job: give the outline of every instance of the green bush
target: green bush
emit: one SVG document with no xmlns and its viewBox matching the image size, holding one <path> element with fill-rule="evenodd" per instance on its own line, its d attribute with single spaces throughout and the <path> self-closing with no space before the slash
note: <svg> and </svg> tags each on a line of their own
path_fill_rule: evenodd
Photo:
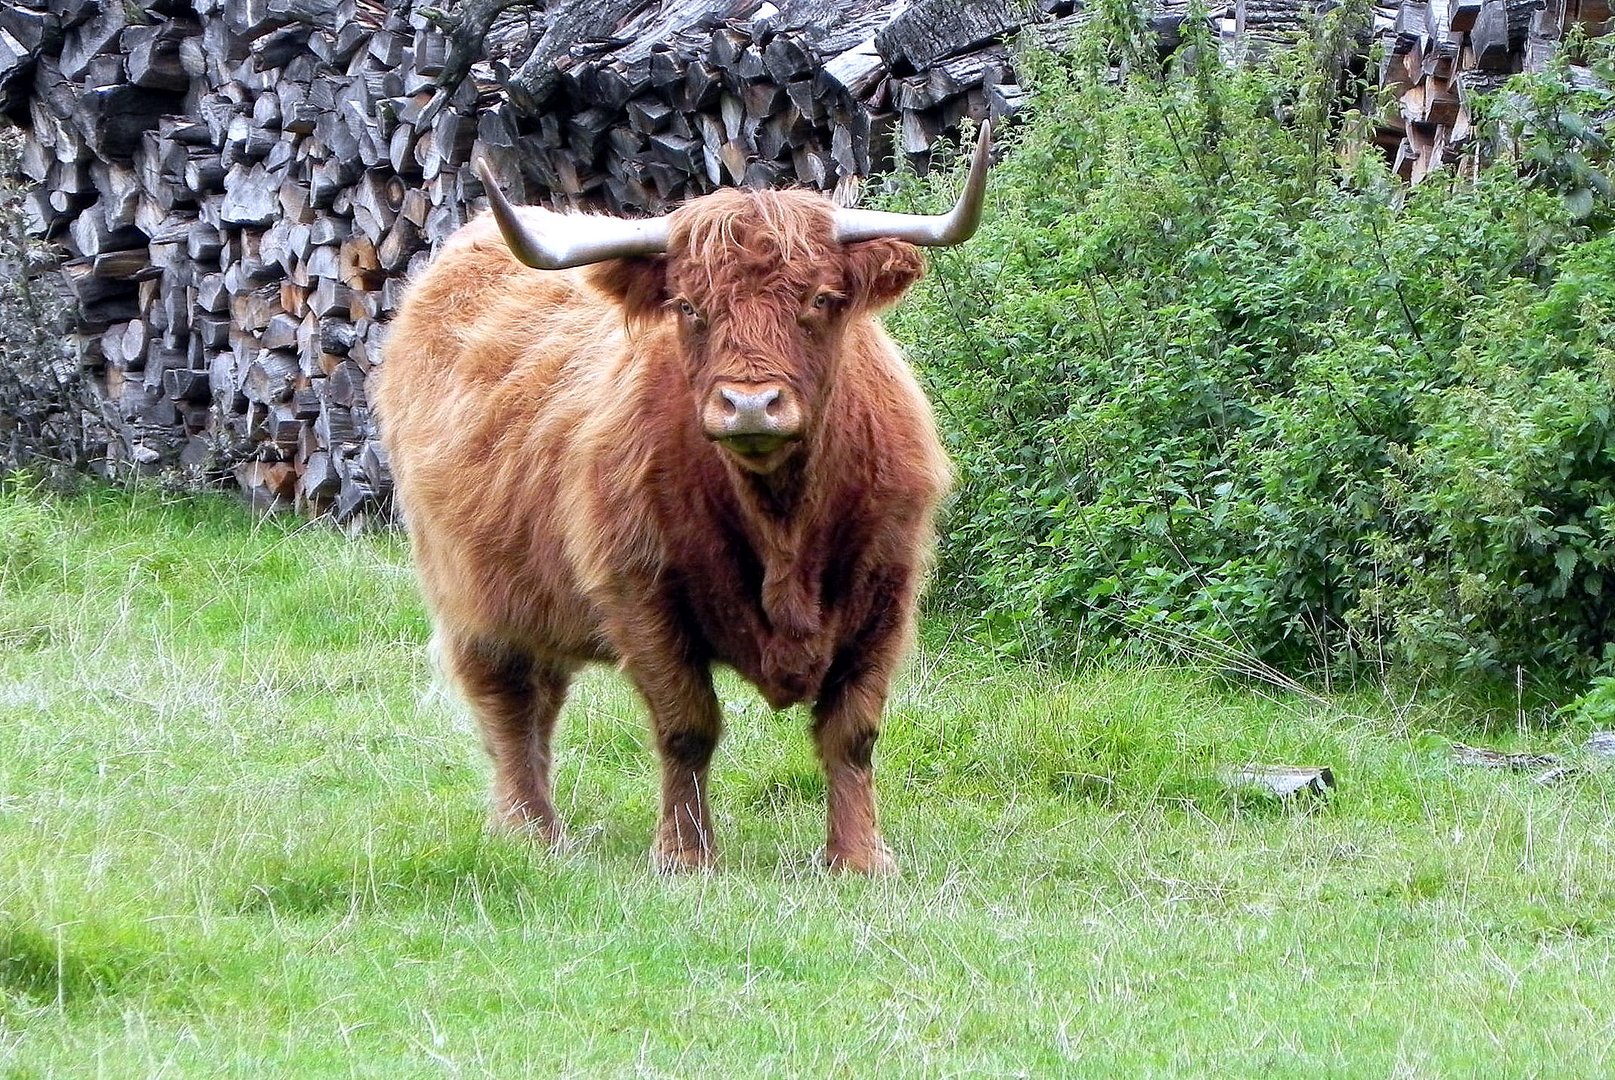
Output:
<svg viewBox="0 0 1615 1080">
<path fill-rule="evenodd" d="M 1117 77 L 1115 41 L 1069 63 L 1027 57 L 1037 93 L 993 178 L 993 213 L 970 246 L 936 256 L 933 272 L 893 323 L 930 385 L 960 475 L 932 599 L 976 616 L 1006 649 L 1071 657 L 1149 642 L 1290 666 L 1371 662 L 1497 670 L 1544 662 L 1560 673 L 1586 673 L 1604 664 L 1610 621 L 1603 579 L 1615 494 L 1610 407 L 1615 375 L 1615 246 L 1597 230 L 1608 194 L 1586 178 L 1601 165 L 1587 124 L 1521 125 L 1510 145 L 1519 152 L 1469 182 L 1442 171 L 1411 191 L 1390 175 L 1363 115 L 1336 107 L 1348 77 L 1330 60 L 1360 14 L 1338 10 L 1311 42 L 1268 69 L 1226 69 L 1205 34 L 1192 35 L 1164 72 L 1137 66 Z M 1513 92 L 1513 101 L 1546 100 L 1561 119 L 1588 105 L 1558 69 Z M 1580 162 L 1571 187 L 1539 165 L 1570 156 Z M 890 203 L 913 206 L 934 182 L 900 184 Z"/>
</svg>

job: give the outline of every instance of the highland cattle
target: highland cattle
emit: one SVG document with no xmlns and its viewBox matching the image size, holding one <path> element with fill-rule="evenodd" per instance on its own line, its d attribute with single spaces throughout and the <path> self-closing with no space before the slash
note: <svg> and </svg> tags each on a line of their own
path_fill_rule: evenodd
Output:
<svg viewBox="0 0 1615 1080">
<path fill-rule="evenodd" d="M 662 871 L 709 867 L 716 856 L 706 777 L 723 725 L 710 671 L 725 664 L 755 685 L 776 710 L 806 702 L 827 785 L 826 861 L 832 868 L 875 874 L 895 867 L 877 826 L 872 757 L 892 676 L 913 637 L 916 602 L 950 472 L 929 405 L 909 367 L 875 318 L 923 274 L 921 247 L 959 243 L 975 231 L 983 202 L 990 132 L 983 126 L 961 200 L 947 215 L 918 216 L 839 208 L 816 192 L 722 190 L 688 202 L 661 218 L 637 221 L 511 206 L 484 169 L 492 209 L 454 235 L 407 293 L 391 329 L 374 399 L 441 660 L 475 714 L 494 769 L 494 817 L 557 840 L 562 832 L 551 794 L 552 736 L 572 676 L 589 662 L 616 664 L 645 700 L 661 765 L 661 807 L 651 860 Z"/>
</svg>

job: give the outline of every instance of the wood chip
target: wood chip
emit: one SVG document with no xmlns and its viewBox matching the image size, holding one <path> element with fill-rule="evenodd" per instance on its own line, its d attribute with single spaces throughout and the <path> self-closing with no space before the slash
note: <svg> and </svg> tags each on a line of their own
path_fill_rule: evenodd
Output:
<svg viewBox="0 0 1615 1080">
<path fill-rule="evenodd" d="M 1576 775 L 1581 771 L 1578 767 L 1571 765 L 1558 765 L 1541 773 L 1533 778 L 1535 783 L 1546 786 L 1554 784 Z"/>
<path fill-rule="evenodd" d="M 1456 742 L 1451 745 L 1457 764 L 1472 767 L 1502 769 L 1517 771 L 1555 767 L 1561 765 L 1561 757 L 1552 754 L 1506 753 Z"/>
<path fill-rule="evenodd" d="M 1252 765 L 1230 772 L 1226 778 L 1231 787 L 1254 788 L 1284 799 L 1300 795 L 1321 796 L 1336 786 L 1333 773 L 1330 767 Z"/>
</svg>

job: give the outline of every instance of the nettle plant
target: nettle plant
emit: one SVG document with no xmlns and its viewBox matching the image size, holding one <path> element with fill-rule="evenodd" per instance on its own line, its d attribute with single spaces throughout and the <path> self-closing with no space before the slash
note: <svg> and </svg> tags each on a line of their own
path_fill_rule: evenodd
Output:
<svg viewBox="0 0 1615 1080">
<path fill-rule="evenodd" d="M 1035 103 L 995 176 L 996 207 L 968 254 L 945 254 L 892 323 L 930 384 L 959 474 L 932 601 L 973 619 L 1007 651 L 1073 658 L 1142 647 L 1305 669 L 1464 668 L 1512 673 L 1517 664 L 1549 664 L 1557 675 L 1597 671 L 1609 633 L 1602 595 L 1608 495 L 1609 291 L 1615 287 L 1615 256 L 1601 232 L 1607 201 L 1587 213 L 1562 188 L 1513 161 L 1484 169 L 1473 183 L 1439 173 L 1410 192 L 1366 141 L 1372 121 L 1340 103 L 1367 97 L 1338 59 L 1361 9 L 1344 7 L 1322 20 L 1312 40 L 1272 67 L 1227 68 L 1199 28 L 1163 68 L 1114 43 L 1137 31 L 1119 17 L 1076 58 L 1024 57 Z M 910 207 L 947 181 L 903 181 L 889 200 Z"/>
<path fill-rule="evenodd" d="M 1561 194 L 1573 219 L 1600 231 L 1610 228 L 1615 201 L 1615 185 L 1611 178 L 1610 129 L 1615 120 L 1615 37 L 1587 38 L 1584 26 L 1575 25 L 1541 72 L 1521 74 L 1511 80 L 1503 93 L 1490 97 L 1482 111 L 1495 134 L 1496 157 L 1516 163 L 1536 184 Z"/>
</svg>

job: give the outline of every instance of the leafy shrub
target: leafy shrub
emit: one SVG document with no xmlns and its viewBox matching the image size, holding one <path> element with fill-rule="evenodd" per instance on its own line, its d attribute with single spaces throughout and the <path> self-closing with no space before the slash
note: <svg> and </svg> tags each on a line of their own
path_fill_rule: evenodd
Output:
<svg viewBox="0 0 1615 1080">
<path fill-rule="evenodd" d="M 993 178 L 995 212 L 967 248 L 937 254 L 933 273 L 892 321 L 931 388 L 960 476 L 932 599 L 975 616 L 1006 648 L 1069 656 L 1154 642 L 1290 665 L 1407 661 L 1490 670 L 1538 662 L 1572 674 L 1602 665 L 1611 622 L 1604 580 L 1615 494 L 1610 414 L 1615 247 L 1593 227 L 1608 210 L 1510 161 L 1467 182 L 1441 172 L 1409 192 L 1369 143 L 1370 118 L 1336 107 L 1342 73 L 1331 59 L 1362 9 L 1333 12 L 1312 43 L 1267 69 L 1223 68 L 1205 31 L 1194 31 L 1165 72 L 1135 66 L 1117 78 L 1114 43 L 1068 64 L 1029 57 L 1036 102 Z M 893 205 L 914 205 L 927 184 L 909 181 L 890 195 Z M 1574 151 L 1594 168 L 1583 126 Z M 1555 131 L 1532 127 L 1531 139 L 1552 145 Z"/>
<path fill-rule="evenodd" d="M 1407 552 L 1397 605 L 1406 638 L 1472 667 L 1531 661 L 1573 671 L 1606 660 L 1615 601 L 1615 579 L 1606 595 L 1604 575 L 1615 561 L 1615 359 L 1615 236 L 1606 236 L 1564 249 L 1547 286 L 1520 286 L 1474 315 L 1452 359 L 1452 380 L 1419 396 L 1419 433 L 1393 487 L 1399 543 Z"/>
<path fill-rule="evenodd" d="M 1537 185 L 1560 193 L 1574 218 L 1603 229 L 1611 225 L 1614 189 L 1609 172 L 1610 146 L 1608 127 L 1615 116 L 1615 41 L 1587 39 L 1583 25 L 1574 24 L 1540 74 L 1527 74 L 1514 79 L 1503 94 L 1493 96 L 1481 109 L 1483 121 L 1496 132 L 1497 149 L 1508 160 L 1518 164 Z M 1572 60 L 1585 62 L 1580 69 Z"/>
<path fill-rule="evenodd" d="M 1594 678 L 1583 693 L 1559 710 L 1559 715 L 1570 722 L 1607 731 L 1615 727 L 1615 676 L 1601 675 Z"/>
</svg>

